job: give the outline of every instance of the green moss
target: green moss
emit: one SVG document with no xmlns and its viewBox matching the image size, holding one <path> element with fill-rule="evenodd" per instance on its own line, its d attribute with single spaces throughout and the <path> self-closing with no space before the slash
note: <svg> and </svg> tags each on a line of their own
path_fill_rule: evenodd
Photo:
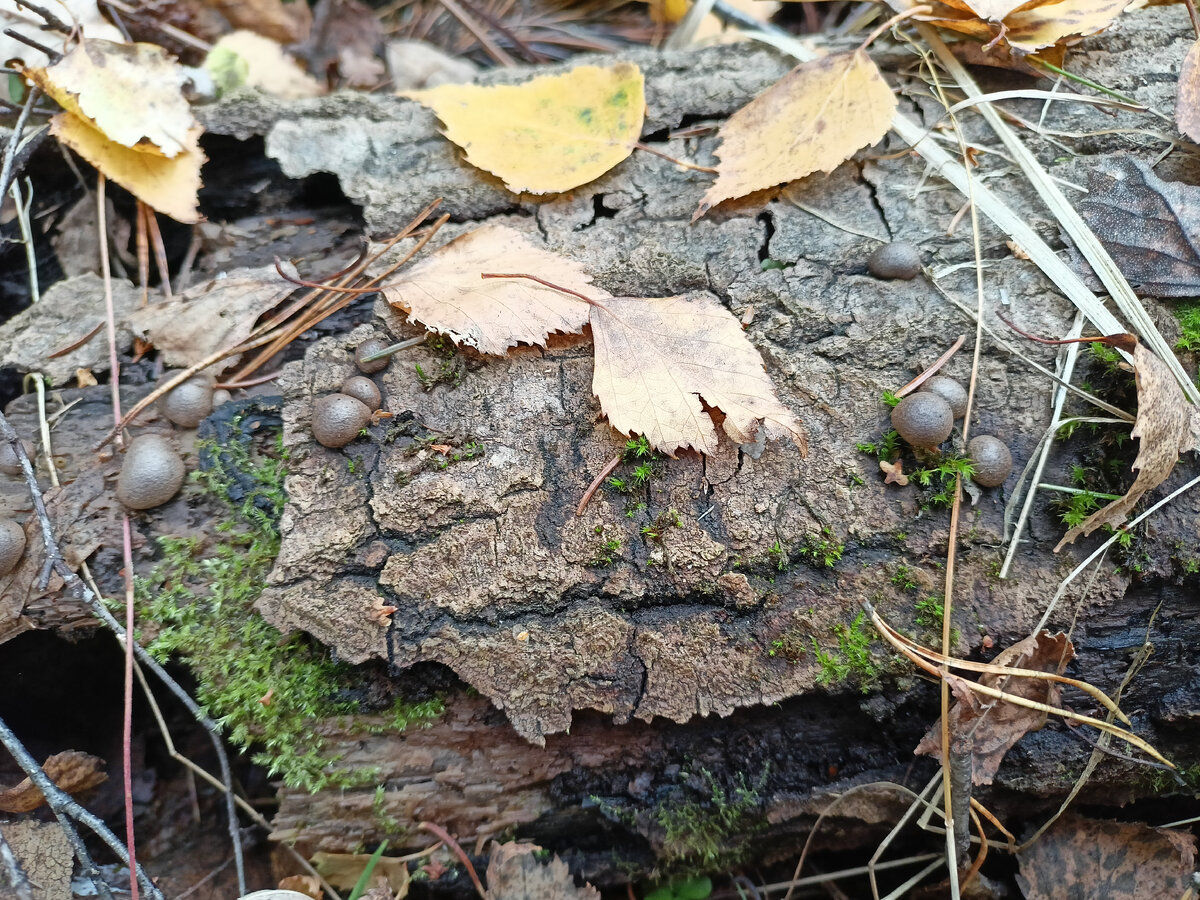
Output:
<svg viewBox="0 0 1200 900">
<path fill-rule="evenodd" d="M 905 591 L 913 591 L 917 589 L 918 585 L 913 579 L 914 571 L 910 566 L 902 562 L 897 565 L 890 578 L 890 583 Z"/>
<path fill-rule="evenodd" d="M 797 552 L 799 556 L 818 568 L 831 568 L 841 559 L 844 552 L 844 545 L 836 540 L 831 528 L 824 526 L 819 535 L 806 535 L 803 544 Z"/>
<path fill-rule="evenodd" d="M 768 650 L 768 656 L 772 658 L 779 656 L 793 663 L 797 662 L 807 653 L 806 638 L 806 632 L 798 628 L 791 628 L 784 632 L 772 642 Z"/>
<path fill-rule="evenodd" d="M 196 678 L 196 698 L 237 746 L 261 748 L 253 759 L 290 785 L 314 791 L 327 785 L 369 782 L 374 773 L 361 771 L 331 772 L 325 743 L 313 727 L 314 720 L 359 711 L 357 701 L 345 699 L 356 684 L 355 669 L 332 660 L 328 651 L 302 635 L 283 636 L 252 609 L 279 550 L 278 520 L 284 505 L 285 453 L 278 439 L 272 453 L 259 453 L 236 441 L 197 447 L 214 463 L 209 469 L 194 474 L 215 507 L 224 508 L 225 518 L 216 525 L 216 541 L 206 546 L 194 539 L 158 538 L 160 560 L 151 573 L 135 580 L 136 598 L 142 621 L 141 639 L 156 658 L 185 660 Z M 391 712 L 391 724 L 397 728 L 426 723 L 441 713 L 440 700 L 414 704 L 398 700 Z M 236 504 L 230 501 L 231 491 L 242 498 Z"/>
<path fill-rule="evenodd" d="M 731 788 L 723 787 L 708 769 L 700 768 L 699 775 L 705 785 L 704 791 L 681 787 L 654 810 L 655 821 L 664 832 L 663 843 L 664 862 L 669 869 L 677 871 L 710 871 L 734 866 L 746 856 L 753 835 L 766 827 L 761 817 L 762 795 L 770 769 L 765 768 L 753 785 L 740 773 Z"/>
<path fill-rule="evenodd" d="M 860 612 L 849 625 L 841 624 L 833 629 L 837 639 L 837 653 L 823 649 L 815 637 L 810 638 L 818 668 L 817 683 L 829 686 L 852 680 L 857 682 L 863 693 L 868 693 L 880 674 L 880 667 L 871 650 L 871 645 L 875 639 L 875 634 L 867 621 L 865 612 Z"/>
<path fill-rule="evenodd" d="M 941 506 L 950 506 L 954 499 L 954 487 L 956 478 L 969 479 L 974 473 L 973 463 L 967 458 L 953 454 L 943 454 L 935 464 L 920 467 L 910 475 L 910 481 L 919 485 L 925 491 L 925 498 L 922 504 L 922 508 L 935 508 Z"/>
<path fill-rule="evenodd" d="M 1182 335 L 1176 344 L 1176 348 L 1186 351 L 1193 351 L 1200 350 L 1200 301 L 1190 301 L 1173 304 L 1172 308 L 1181 325 Z"/>
</svg>

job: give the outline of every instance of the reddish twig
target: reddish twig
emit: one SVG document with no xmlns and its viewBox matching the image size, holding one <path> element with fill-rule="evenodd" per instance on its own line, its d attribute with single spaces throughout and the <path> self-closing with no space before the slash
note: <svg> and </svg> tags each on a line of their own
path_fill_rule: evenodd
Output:
<svg viewBox="0 0 1200 900">
<path fill-rule="evenodd" d="M 468 874 L 474 885 L 477 892 L 482 900 L 488 900 L 487 894 L 470 859 L 455 839 L 443 827 L 431 822 L 423 821 L 417 826 L 421 829 L 428 831 L 433 834 L 446 844 L 464 865 Z"/>
<path fill-rule="evenodd" d="M 47 354 L 47 358 L 53 359 L 66 355 L 83 346 L 90 342 L 100 331 L 105 326 L 105 322 L 101 321 L 92 329 L 87 334 L 67 345 Z"/>
<path fill-rule="evenodd" d="M 997 310 L 996 316 L 1013 331 L 1029 340 L 1046 345 L 1061 345 L 1079 343 L 1099 343 L 1117 349 L 1132 353 L 1138 341 L 1137 336 L 1127 333 L 1118 333 L 1110 335 L 1094 336 L 1086 336 L 1068 339 L 1050 339 L 1037 336 L 1022 329 Z"/>
<path fill-rule="evenodd" d="M 531 274 L 523 273 L 481 273 L 480 278 L 488 279 L 521 278 L 531 280 L 544 286 L 563 293 L 574 296 L 592 306 L 608 310 L 603 304 L 575 290 L 561 286 Z"/>
<path fill-rule="evenodd" d="M 612 458 L 590 484 L 577 507 L 576 513 L 577 517 L 582 516 L 593 495 L 603 482 L 606 477 L 613 471 L 622 460 L 624 452 L 622 451 Z"/>
<path fill-rule="evenodd" d="M 136 868 L 131 759 L 133 660 L 133 646 L 134 625 L 132 539 L 128 515 L 123 513 L 123 563 L 125 572 L 126 616 L 125 631 L 129 638 L 125 643 L 122 744 L 123 772 L 123 794 L 126 832 L 126 849 L 131 872 Z M 114 423 L 120 423 L 122 417 L 119 390 L 120 366 L 116 346 L 116 324 L 106 230 L 105 196 L 106 177 L 99 173 L 97 187 L 98 223 L 101 264 L 106 306 L 106 319 L 109 341 L 113 417 Z M 136 878 L 130 878 L 130 891 L 132 900 L 139 900 L 139 888 Z M 144 222 L 139 214 L 139 238 L 143 236 Z M 142 212 L 144 205 L 138 200 L 138 213 Z M 140 250 L 145 248 L 139 239 Z"/>
<path fill-rule="evenodd" d="M 904 386 L 895 392 L 895 396 L 902 398 L 918 388 L 944 366 L 949 360 L 965 343 L 966 335 L 960 335 L 953 345 L 946 351 L 932 364 L 921 373 Z"/>
</svg>

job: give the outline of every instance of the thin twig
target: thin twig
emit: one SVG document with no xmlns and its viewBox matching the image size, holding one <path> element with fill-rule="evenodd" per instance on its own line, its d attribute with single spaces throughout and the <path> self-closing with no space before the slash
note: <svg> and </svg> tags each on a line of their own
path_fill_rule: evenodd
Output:
<svg viewBox="0 0 1200 900">
<path fill-rule="evenodd" d="M 18 225 L 24 246 L 28 270 L 31 302 L 36 303 L 40 302 L 40 295 L 36 253 L 30 224 L 29 213 L 33 199 L 33 189 L 31 180 L 26 176 L 26 186 L 29 193 L 28 198 L 23 197 L 19 177 L 13 180 L 10 191 L 14 203 Z"/>
<path fill-rule="evenodd" d="M 111 892 L 71 822 L 75 821 L 86 827 L 108 846 L 116 856 L 128 865 L 125 849 L 118 838 L 110 831 L 103 821 L 77 803 L 51 780 L 4 721 L 0 717 L 0 742 L 46 799 L 47 804 L 59 822 L 85 873 L 103 894 L 111 899 Z M 157 900 L 166 900 L 139 864 L 136 868 L 136 877 L 146 889 L 148 897 Z M 0 413 L 0 435 L 12 430 Z"/>
<path fill-rule="evenodd" d="M 35 102 L 40 95 L 40 89 L 35 86 L 30 88 L 29 92 L 5 149 L 3 166 L 0 170 L 0 196 L 6 195 L 15 176 L 14 166 L 17 149 L 24 129 L 27 123 Z"/>
<path fill-rule="evenodd" d="M 595 492 L 621 461 L 624 455 L 624 451 L 620 451 L 610 460 L 593 480 L 582 497 L 576 509 L 576 517 L 582 516 Z"/>
<path fill-rule="evenodd" d="M 105 209 L 106 177 L 100 173 L 97 182 L 98 221 L 101 265 L 106 305 L 106 321 L 109 343 L 110 378 L 113 420 L 118 423 L 121 418 L 120 392 L 120 371 L 116 345 L 116 321 L 106 232 Z M 131 867 L 136 866 L 135 840 L 132 791 L 132 699 L 133 663 L 132 640 L 125 647 L 122 732 L 123 776 L 123 792 L 125 819 L 127 858 Z M 126 599 L 126 632 L 134 634 L 132 538 L 128 514 L 122 512 L 123 556 Z M 132 900 L 140 900 L 136 880 L 131 879 L 130 889 Z"/>
<path fill-rule="evenodd" d="M 951 347 L 921 373 L 901 388 L 894 395 L 901 398 L 916 390 L 941 369 L 965 343 L 966 335 L 960 335 Z"/>
<path fill-rule="evenodd" d="M 488 900 L 488 896 L 470 859 L 455 839 L 443 828 L 435 823 L 422 820 L 417 827 L 433 834 L 446 844 L 463 864 L 481 900 Z"/>
<path fill-rule="evenodd" d="M 16 5 L 20 8 L 28 9 L 42 18 L 48 28 L 55 31 L 61 32 L 65 35 L 69 34 L 74 30 L 72 26 L 66 23 L 45 7 L 23 0 L 17 0 Z"/>
<path fill-rule="evenodd" d="M 20 462 L 43 538 L 44 551 L 53 571 L 63 579 L 64 588 L 90 609 L 122 642 L 126 640 L 126 632 L 99 599 L 99 594 L 88 587 L 63 559 L 32 466 L 19 437 L 5 416 L 0 411 L 0 439 L 9 443 Z M 227 808 L 230 832 L 237 862 L 240 894 L 246 893 L 244 865 L 232 788 L 232 776 L 227 755 L 216 725 L 200 708 L 188 693 L 135 641 L 131 641 L 135 655 L 184 705 L 210 734 L 220 765 L 222 778 L 227 787 Z M 161 893 L 155 888 L 147 893 L 152 897 L 161 898 Z M 117 850 L 119 856 L 124 856 L 122 848 Z"/>
</svg>

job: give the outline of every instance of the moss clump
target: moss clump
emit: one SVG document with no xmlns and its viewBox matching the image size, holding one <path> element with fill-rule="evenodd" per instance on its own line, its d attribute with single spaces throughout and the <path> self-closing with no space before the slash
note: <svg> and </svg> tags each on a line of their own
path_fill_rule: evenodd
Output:
<svg viewBox="0 0 1200 900">
<path fill-rule="evenodd" d="M 1200 301 L 1190 301 L 1175 304 L 1172 308 L 1181 326 L 1182 335 L 1176 344 L 1176 348 L 1186 351 L 1195 351 L 1200 350 Z"/>
<path fill-rule="evenodd" d="M 745 857 L 754 834 L 766 827 L 760 815 L 763 803 L 762 793 L 770 770 L 766 768 L 752 785 L 742 773 L 729 788 L 722 786 L 708 769 L 701 768 L 698 773 L 703 785 L 700 789 L 682 786 L 654 809 L 654 819 L 663 832 L 663 861 L 671 871 L 710 871 L 734 866 Z"/>
<path fill-rule="evenodd" d="M 851 680 L 857 681 L 863 693 L 868 693 L 880 674 L 880 664 L 872 654 L 871 645 L 876 636 L 867 621 L 865 612 L 860 612 L 849 625 L 843 624 L 836 626 L 837 652 L 825 651 L 814 637 L 810 638 L 815 659 L 819 667 L 817 678 L 819 684 L 829 686 Z"/>
<path fill-rule="evenodd" d="M 208 467 L 192 475 L 226 516 L 216 527 L 217 541 L 207 546 L 194 539 L 158 538 L 161 559 L 149 575 L 135 579 L 136 600 L 142 621 L 141 640 L 157 659 L 179 658 L 188 664 L 196 680 L 196 698 L 238 747 L 263 747 L 253 759 L 291 786 L 314 791 L 330 785 L 370 782 L 373 773 L 360 771 L 330 773 L 325 743 L 311 725 L 317 719 L 360 711 L 358 702 L 349 698 L 356 684 L 355 669 L 332 660 L 327 650 L 301 635 L 283 636 L 252 609 L 279 549 L 278 521 L 285 501 L 283 486 L 286 455 L 278 438 L 271 452 L 256 452 L 248 439 L 199 447 Z M 397 728 L 428 722 L 442 712 L 440 700 L 414 704 L 399 700 L 393 705 L 391 725 Z"/>
</svg>

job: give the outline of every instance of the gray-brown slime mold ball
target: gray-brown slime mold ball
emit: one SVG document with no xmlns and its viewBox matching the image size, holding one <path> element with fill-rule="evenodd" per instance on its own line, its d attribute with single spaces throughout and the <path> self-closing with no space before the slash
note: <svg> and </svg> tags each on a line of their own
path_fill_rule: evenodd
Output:
<svg viewBox="0 0 1200 900">
<path fill-rule="evenodd" d="M 26 542 L 24 529 L 15 520 L 8 518 L 0 518 L 0 576 L 7 575 L 14 569 L 24 553 Z"/>
<path fill-rule="evenodd" d="M 370 338 L 359 344 L 355 351 L 355 364 L 362 373 L 371 374 L 381 371 L 386 368 L 390 360 L 387 356 L 369 362 L 365 362 L 365 357 L 373 355 L 385 349 L 389 346 L 385 341 L 379 338 Z"/>
<path fill-rule="evenodd" d="M 137 510 L 149 509 L 167 502 L 177 494 L 181 487 L 186 473 L 183 462 L 170 440 L 161 435 L 147 434 L 135 438 L 127 448 L 118 479 L 117 492 L 118 499 L 127 507 Z"/>
<path fill-rule="evenodd" d="M 921 272 L 921 258 L 918 249 L 909 242 L 898 241 L 882 245 L 868 257 L 867 266 L 870 273 L 878 278 L 911 280 Z"/>
<path fill-rule="evenodd" d="M 379 409 L 382 401 L 381 393 L 377 385 L 369 378 L 360 375 L 348 377 L 341 385 L 340 392 L 358 400 L 367 406 L 369 410 L 374 411 Z"/>
<path fill-rule="evenodd" d="M 955 419 L 962 418 L 966 414 L 968 395 L 967 390 L 956 380 L 945 376 L 935 375 L 930 378 L 921 386 L 920 391 L 930 392 L 938 395 L 945 399 L 950 406 Z"/>
<path fill-rule="evenodd" d="M 167 419 L 183 428 L 194 428 L 212 412 L 214 404 L 214 389 L 212 379 L 205 374 L 197 374 L 171 390 L 158 401 L 159 410 Z"/>
<path fill-rule="evenodd" d="M 949 436 L 953 428 L 954 417 L 950 405 L 939 395 L 926 392 L 918 392 L 905 397 L 893 410 L 891 416 L 892 426 L 904 440 L 914 447 L 925 449 L 934 449 Z"/>
<path fill-rule="evenodd" d="M 978 435 L 968 442 L 967 453 L 974 466 L 973 481 L 984 487 L 995 487 L 1003 484 L 1011 472 L 1013 465 L 1012 456 L 1006 444 L 996 437 L 989 435 Z"/>
<path fill-rule="evenodd" d="M 331 448 L 339 448 L 351 443 L 371 420 L 371 410 L 359 399 L 340 393 L 336 393 L 318 398 L 314 403 L 311 420 L 313 436 L 323 446 Z"/>
</svg>

